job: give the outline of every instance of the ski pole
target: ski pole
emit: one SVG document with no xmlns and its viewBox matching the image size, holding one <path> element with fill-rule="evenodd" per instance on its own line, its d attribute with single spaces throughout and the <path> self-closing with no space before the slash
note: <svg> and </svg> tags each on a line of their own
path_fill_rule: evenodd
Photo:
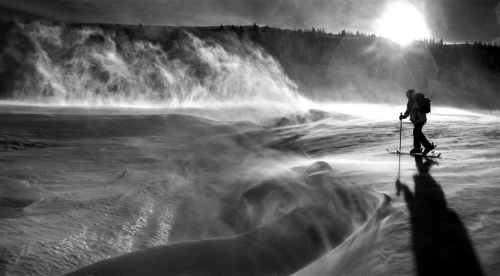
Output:
<svg viewBox="0 0 500 276">
<path fill-rule="evenodd" d="M 402 119 L 400 119 L 400 138 L 399 151 L 401 155 L 401 145 L 402 129 Z M 402 113 L 400 113 L 400 116 L 402 116 Z"/>
<path fill-rule="evenodd" d="M 402 119 L 400 119 L 400 144 L 399 155 L 398 172 L 398 176 L 396 182 L 396 195 L 399 196 L 400 194 L 400 179 L 401 161 L 401 149 L 402 125 Z M 399 114 L 402 116 L 402 113 Z"/>
</svg>

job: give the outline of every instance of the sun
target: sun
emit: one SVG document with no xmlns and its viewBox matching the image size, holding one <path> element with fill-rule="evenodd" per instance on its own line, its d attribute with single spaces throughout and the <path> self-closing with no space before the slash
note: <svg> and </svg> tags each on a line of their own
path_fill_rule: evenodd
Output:
<svg viewBox="0 0 500 276">
<path fill-rule="evenodd" d="M 417 39 L 430 37 L 430 33 L 428 29 L 423 16 L 414 6 L 406 3 L 396 3 L 389 6 L 388 7 L 382 17 L 378 22 L 378 34 L 383 37 L 390 39 L 404 46 Z"/>
</svg>

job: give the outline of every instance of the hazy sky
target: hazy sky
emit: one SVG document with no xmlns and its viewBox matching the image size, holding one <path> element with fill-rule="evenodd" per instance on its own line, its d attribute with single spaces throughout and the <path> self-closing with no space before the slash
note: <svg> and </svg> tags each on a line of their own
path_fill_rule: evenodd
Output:
<svg viewBox="0 0 500 276">
<path fill-rule="evenodd" d="M 377 33 L 376 24 L 388 4 L 398 2 L 410 3 L 423 13 L 433 37 L 450 42 L 478 41 L 491 42 L 500 38 L 499 0 L 319 0 L 0 0 L 0 18 L 23 17 L 33 17 L 68 22 L 82 22 L 157 25 L 192 26 L 211 26 L 223 24 L 248 25 L 253 23 L 291 29 L 296 28 L 304 29 L 313 27 L 336 33 L 342 30 Z"/>
</svg>

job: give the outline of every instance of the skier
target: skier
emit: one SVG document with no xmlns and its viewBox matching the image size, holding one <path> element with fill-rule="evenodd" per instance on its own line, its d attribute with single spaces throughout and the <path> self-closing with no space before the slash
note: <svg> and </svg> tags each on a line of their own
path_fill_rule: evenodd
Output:
<svg viewBox="0 0 500 276">
<path fill-rule="evenodd" d="M 424 156 L 431 151 L 436 147 L 434 144 L 429 142 L 421 130 L 426 123 L 427 119 L 425 113 L 419 112 L 419 108 L 422 107 L 426 100 L 423 94 L 419 93 L 415 93 L 415 89 L 411 89 L 406 92 L 406 97 L 408 98 L 407 109 L 404 114 L 399 116 L 399 120 L 405 119 L 409 116 L 411 121 L 414 125 L 413 135 L 414 137 L 413 148 L 410 152 L 410 154 L 418 153 L 422 153 Z M 425 150 L 422 152 L 420 144 L 422 144 Z"/>
</svg>

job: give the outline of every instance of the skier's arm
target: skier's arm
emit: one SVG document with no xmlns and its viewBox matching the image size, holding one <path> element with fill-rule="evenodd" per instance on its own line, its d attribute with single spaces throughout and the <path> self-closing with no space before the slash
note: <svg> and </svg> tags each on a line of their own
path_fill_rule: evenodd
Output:
<svg viewBox="0 0 500 276">
<path fill-rule="evenodd" d="M 407 108 L 405 112 L 401 117 L 400 115 L 400 120 L 405 119 L 409 116 L 413 107 L 413 101 L 411 101 L 409 100 L 407 104 Z"/>
</svg>

